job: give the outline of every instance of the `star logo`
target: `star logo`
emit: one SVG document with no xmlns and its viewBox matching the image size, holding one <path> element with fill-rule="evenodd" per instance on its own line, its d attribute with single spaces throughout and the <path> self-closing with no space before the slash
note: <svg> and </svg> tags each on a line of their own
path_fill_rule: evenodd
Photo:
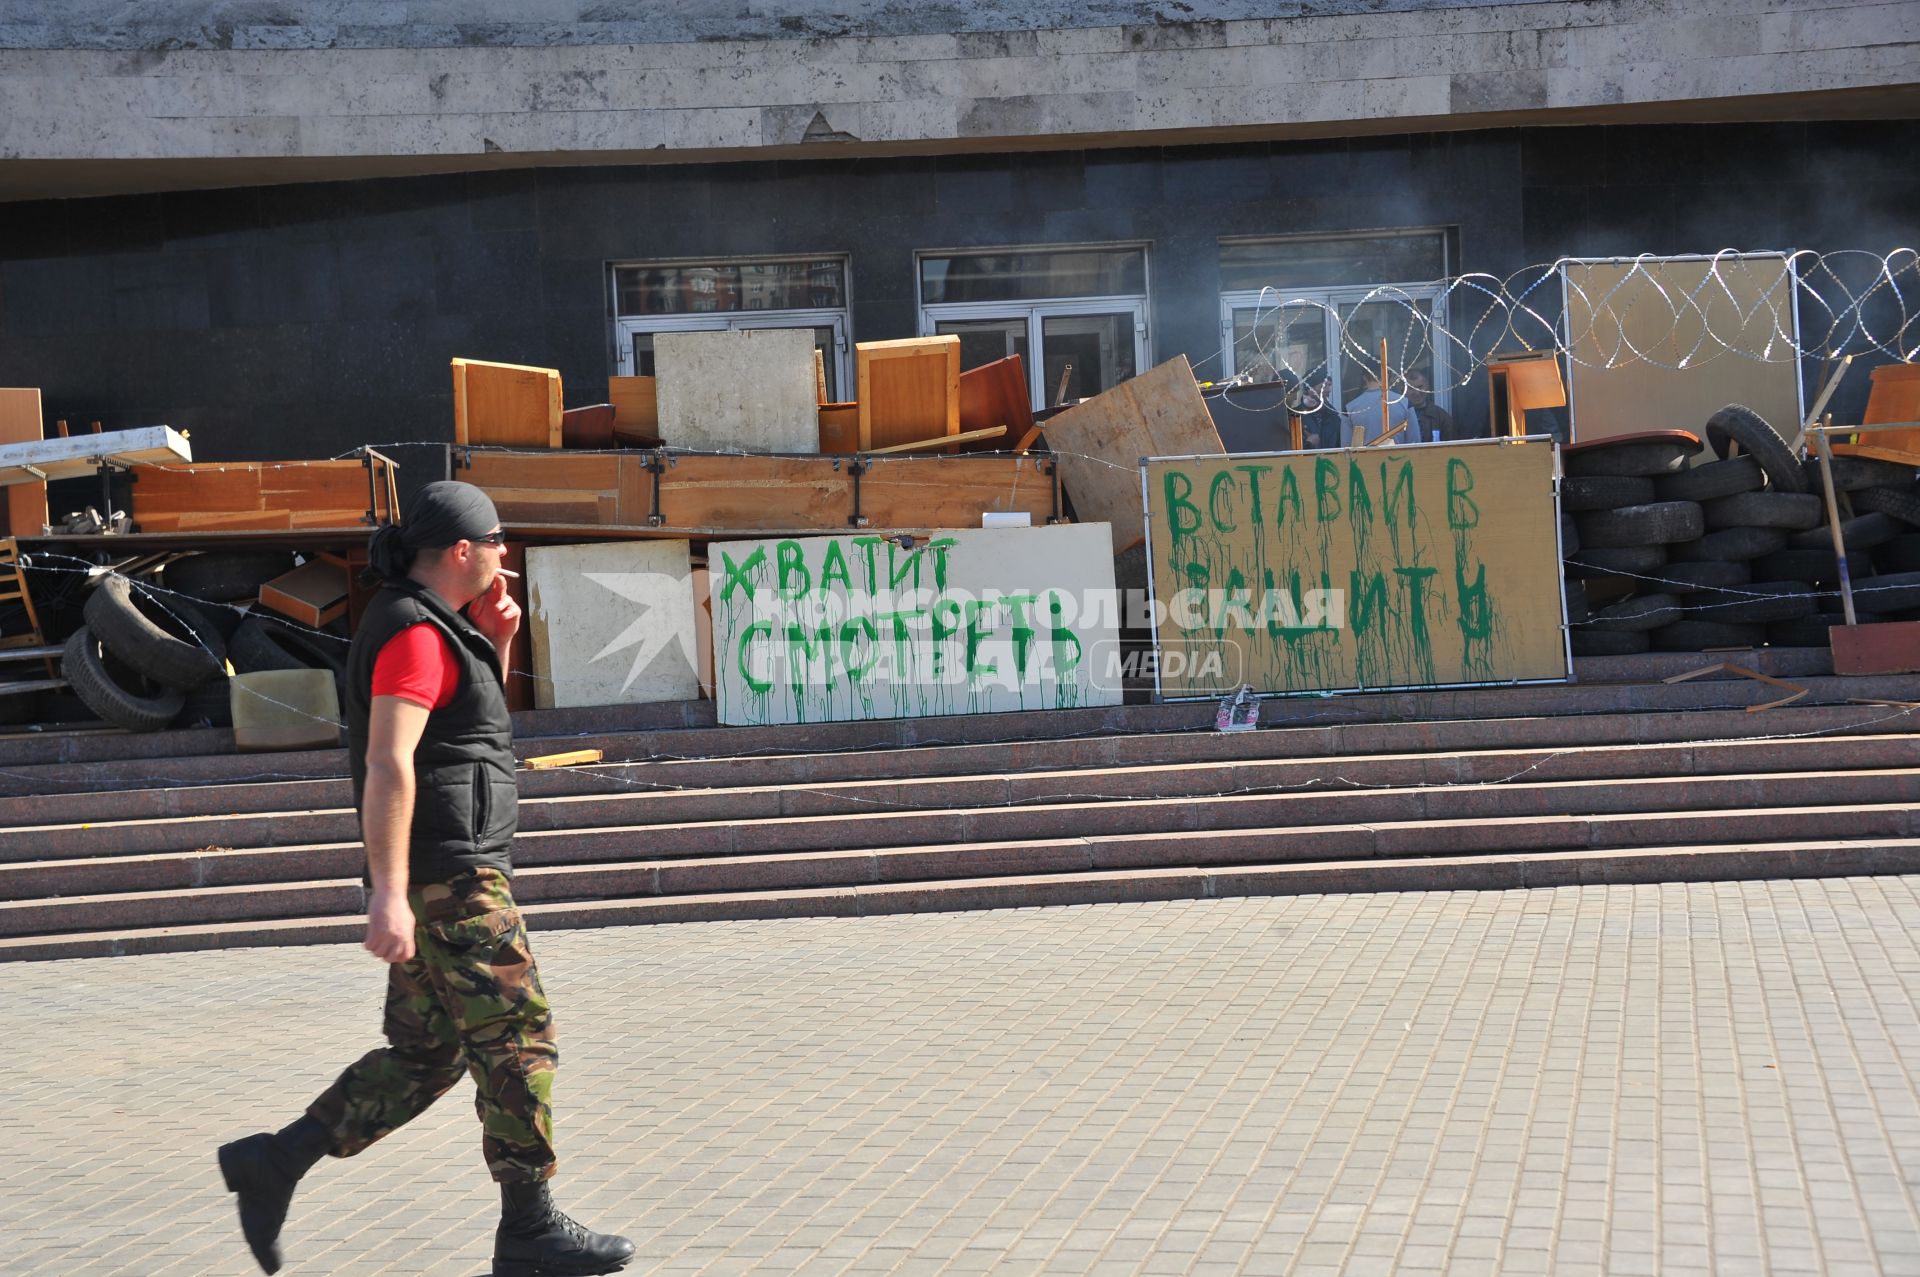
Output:
<svg viewBox="0 0 1920 1277">
<path fill-rule="evenodd" d="M 692 627 L 673 627 L 653 615 L 659 609 L 657 601 L 687 587 L 685 579 L 662 573 L 611 573 L 585 572 L 585 577 L 615 594 L 639 605 L 638 612 L 624 630 L 590 658 L 588 664 L 594 663 L 630 647 L 636 649 L 626 678 L 620 690 L 623 695 L 652 664 L 657 656 L 677 640 L 689 668 L 697 668 Z"/>
</svg>

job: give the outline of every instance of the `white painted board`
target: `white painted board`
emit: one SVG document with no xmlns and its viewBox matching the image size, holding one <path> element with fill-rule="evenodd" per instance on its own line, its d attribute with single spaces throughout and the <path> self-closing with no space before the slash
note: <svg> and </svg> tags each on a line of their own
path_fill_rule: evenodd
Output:
<svg viewBox="0 0 1920 1277">
<path fill-rule="evenodd" d="M 698 696 L 695 612 L 689 549 L 687 541 L 635 541 L 559 546 L 530 546 L 526 553 L 530 627 L 539 709 L 688 700 Z"/>
<path fill-rule="evenodd" d="M 169 427 L 162 425 L 127 430 L 93 433 L 21 442 L 0 446 L 0 486 L 91 474 L 102 461 L 161 464 L 193 460 L 189 441 Z"/>
<path fill-rule="evenodd" d="M 657 333 L 654 346 L 659 435 L 668 447 L 688 450 L 805 453 L 819 452 L 819 415 L 814 360 L 814 338 L 812 329 L 759 329 L 738 331 Z"/>
<path fill-rule="evenodd" d="M 712 542 L 709 551 L 717 710 L 721 723 L 736 725 L 835 721 L 1116 705 L 1122 701 L 1119 619 L 1109 527 L 1095 524 L 942 532 L 903 548 L 897 538 L 861 535 Z"/>
</svg>

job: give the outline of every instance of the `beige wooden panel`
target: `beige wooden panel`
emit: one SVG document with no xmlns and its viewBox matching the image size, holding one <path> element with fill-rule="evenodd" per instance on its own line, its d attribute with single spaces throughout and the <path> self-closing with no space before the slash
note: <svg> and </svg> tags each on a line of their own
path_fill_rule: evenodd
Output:
<svg viewBox="0 0 1920 1277">
<path fill-rule="evenodd" d="M 659 427 L 656 379 L 650 376 L 617 377 L 609 377 L 609 402 L 615 407 L 615 436 L 640 436 L 657 438 Z"/>
<path fill-rule="evenodd" d="M 1112 661 L 1118 646 L 1118 609 L 1110 605 L 1115 577 L 1107 532 L 1096 525 L 997 530 L 954 530 L 905 546 L 871 533 L 714 542 L 709 546 L 717 711 L 724 724 L 794 723 L 1119 705 L 1123 691 Z"/>
<path fill-rule="evenodd" d="M 558 370 L 455 358 L 451 362 L 455 410 L 455 442 L 463 444 L 528 448 L 559 448 L 562 443 L 562 385 Z"/>
<path fill-rule="evenodd" d="M 959 434 L 960 337 L 946 335 L 857 344 L 856 355 L 859 446 L 862 450 Z"/>
<path fill-rule="evenodd" d="M 1747 405 L 1791 439 L 1801 422 L 1798 363 L 1794 353 L 1793 282 L 1784 257 L 1755 255 L 1715 262 L 1650 258 L 1639 263 L 1577 262 L 1566 264 L 1568 331 L 1572 338 L 1569 383 L 1574 441 L 1581 442 L 1652 430 L 1679 429 L 1700 433 L 1710 415 L 1730 402 Z"/>
<path fill-rule="evenodd" d="M 1148 462 L 1146 467 L 1154 594 L 1169 610 L 1156 631 L 1163 691 L 1168 696 L 1218 695 L 1245 683 L 1267 693 L 1561 680 L 1570 674 L 1562 623 L 1553 446 L 1550 442 L 1483 442 Z"/>
<path fill-rule="evenodd" d="M 43 438 L 44 426 L 41 392 L 38 388 L 0 388 L 0 444 L 36 441 Z M 34 537 L 40 536 L 48 517 L 46 484 L 43 480 L 9 485 L 0 498 L 7 506 L 8 535 Z"/>
<path fill-rule="evenodd" d="M 1140 542 L 1142 514 L 1138 464 L 1145 457 L 1225 454 L 1224 448 L 1185 356 L 1178 356 L 1049 420 L 1044 427 L 1048 445 L 1059 460 L 1060 471 L 1079 520 L 1111 524 L 1116 554 Z"/>
</svg>

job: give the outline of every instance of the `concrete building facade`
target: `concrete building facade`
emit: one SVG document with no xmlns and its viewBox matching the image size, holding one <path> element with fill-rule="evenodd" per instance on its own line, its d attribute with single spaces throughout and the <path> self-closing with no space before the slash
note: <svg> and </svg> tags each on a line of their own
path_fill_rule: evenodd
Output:
<svg viewBox="0 0 1920 1277">
<path fill-rule="evenodd" d="M 1349 315 L 1359 288 L 1513 271 L 1563 256 L 1679 254 L 1735 249 L 1888 250 L 1920 242 L 1920 6 L 1902 4 L 1679 0 L 1521 4 L 985 3 L 950 8 L 876 0 L 743 6 L 698 0 L 659 14 L 579 0 L 541 4 L 338 1 L 286 8 L 259 0 L 128 7 L 108 0 L 14 0 L 0 18 L 0 381 L 43 387 L 49 411 L 78 420 L 188 427 L 203 458 L 315 457 L 370 443 L 450 438 L 449 357 L 463 356 L 560 367 L 570 403 L 598 402 L 609 374 L 644 369 L 651 333 L 682 326 L 812 326 L 830 353 L 852 342 L 959 330 L 972 357 L 1021 350 L 1045 399 L 1061 373 L 1078 392 L 1177 353 L 1206 376 L 1244 370 L 1237 329 L 1264 280 Z M 1338 334 L 1282 333 L 1337 367 Z M 1453 415 L 1485 419 L 1477 384 L 1460 378 Z"/>
</svg>

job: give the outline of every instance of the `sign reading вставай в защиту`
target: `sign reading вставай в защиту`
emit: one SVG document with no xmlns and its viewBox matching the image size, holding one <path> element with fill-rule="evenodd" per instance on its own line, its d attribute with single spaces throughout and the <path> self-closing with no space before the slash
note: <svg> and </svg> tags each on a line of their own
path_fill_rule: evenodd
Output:
<svg viewBox="0 0 1920 1277">
<path fill-rule="evenodd" d="M 959 530 L 911 538 L 858 535 L 715 542 L 708 548 L 718 720 L 729 725 L 830 721 L 1111 705 L 1121 702 L 1119 680 L 1097 677 L 1117 657 L 1118 629 L 1110 530 L 1104 523 L 1019 529 Z"/>
<path fill-rule="evenodd" d="M 1557 680 L 1568 678 L 1552 442 L 1529 440 L 1377 447 L 1343 451 L 1148 460 L 1144 463 L 1159 689 L 1167 697 L 1217 695 L 1248 682 L 1261 693 Z"/>
</svg>

